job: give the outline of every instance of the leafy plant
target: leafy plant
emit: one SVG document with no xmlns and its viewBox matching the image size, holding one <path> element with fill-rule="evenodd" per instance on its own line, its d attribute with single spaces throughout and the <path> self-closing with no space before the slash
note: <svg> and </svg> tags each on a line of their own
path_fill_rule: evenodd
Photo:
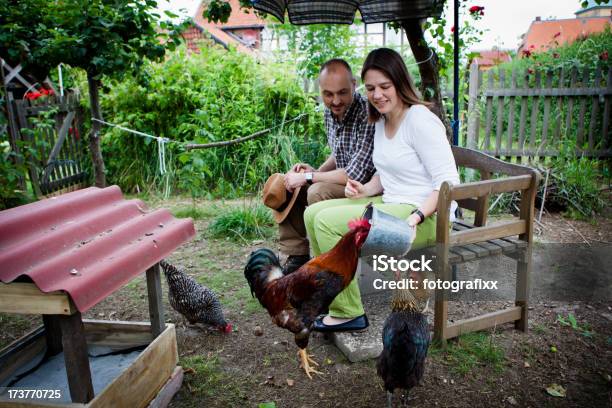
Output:
<svg viewBox="0 0 612 408">
<path fill-rule="evenodd" d="M 588 324 L 579 324 L 575 316 L 570 312 L 567 317 L 567 318 L 561 315 L 557 315 L 557 322 L 563 326 L 570 327 L 581 334 L 586 337 L 592 337 L 595 333 Z"/>
<path fill-rule="evenodd" d="M 213 237 L 220 238 L 227 238 L 236 241 L 246 241 L 258 238 L 262 239 L 271 236 L 271 228 L 274 224 L 269 209 L 261 205 L 255 205 L 253 206 L 246 206 L 239 208 L 235 208 L 215 218 L 209 227 L 209 231 Z"/>
</svg>

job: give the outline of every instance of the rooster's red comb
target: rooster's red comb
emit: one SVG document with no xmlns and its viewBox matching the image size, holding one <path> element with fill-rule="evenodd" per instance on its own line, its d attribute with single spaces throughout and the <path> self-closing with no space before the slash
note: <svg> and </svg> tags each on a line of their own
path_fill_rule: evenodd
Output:
<svg viewBox="0 0 612 408">
<path fill-rule="evenodd" d="M 361 228 L 365 228 L 369 230 L 371 225 L 370 224 L 369 220 L 368 220 L 364 218 L 358 218 L 360 219 L 355 219 L 351 220 L 348 222 L 348 226 L 350 230 L 354 230 L 361 227 Z"/>
</svg>

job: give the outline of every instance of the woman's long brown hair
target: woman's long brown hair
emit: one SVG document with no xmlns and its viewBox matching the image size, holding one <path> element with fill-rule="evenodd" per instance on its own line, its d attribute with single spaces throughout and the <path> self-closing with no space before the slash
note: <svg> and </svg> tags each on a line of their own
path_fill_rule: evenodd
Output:
<svg viewBox="0 0 612 408">
<path fill-rule="evenodd" d="M 380 48 L 371 51 L 368 55 L 364 63 L 361 73 L 361 78 L 364 82 L 365 75 L 369 70 L 374 69 L 381 72 L 392 81 L 402 102 L 409 107 L 413 105 L 420 104 L 429 107 L 431 104 L 422 100 L 415 86 L 404 62 L 400 54 L 393 50 L 388 48 Z M 381 113 L 368 101 L 368 118 L 369 122 L 377 122 L 381 117 Z"/>
</svg>

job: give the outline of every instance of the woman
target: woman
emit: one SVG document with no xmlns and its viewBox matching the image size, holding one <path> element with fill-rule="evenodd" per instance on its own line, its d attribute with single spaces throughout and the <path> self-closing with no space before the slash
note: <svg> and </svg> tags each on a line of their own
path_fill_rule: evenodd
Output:
<svg viewBox="0 0 612 408">
<path fill-rule="evenodd" d="M 410 226 L 416 229 L 412 249 L 434 244 L 436 224 L 435 214 L 439 190 L 444 180 L 458 185 L 459 177 L 443 123 L 427 108 L 427 104 L 420 99 L 401 56 L 391 49 L 381 48 L 369 53 L 362 69 L 361 78 L 367 91 L 369 120 L 375 123 L 373 161 L 377 171 L 370 181 L 364 184 L 348 179 L 345 189 L 346 199 L 329 200 L 317 203 L 307 208 L 304 216 L 313 256 L 330 250 L 347 230 L 347 221 L 361 216 L 367 203 L 373 202 L 374 206 L 387 213 L 406 220 Z M 361 301 L 357 280 L 355 278 L 348 287 L 337 296 L 329 308 L 329 315 L 315 322 L 315 329 L 322 331 L 358 330 L 366 328 L 368 324 Z"/>
</svg>

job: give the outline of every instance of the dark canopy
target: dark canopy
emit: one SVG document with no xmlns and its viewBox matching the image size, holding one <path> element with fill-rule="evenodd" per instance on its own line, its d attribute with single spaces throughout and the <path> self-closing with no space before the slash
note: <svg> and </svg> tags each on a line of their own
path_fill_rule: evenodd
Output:
<svg viewBox="0 0 612 408">
<path fill-rule="evenodd" d="M 356 11 L 359 10 L 362 20 L 367 24 L 384 22 L 399 21 L 407 19 L 424 18 L 441 15 L 444 0 L 394 0 L 390 1 L 372 0 L 286 0 L 253 0 L 252 4 L 255 9 L 268 13 L 276 17 L 279 21 L 284 22 L 284 18 L 287 13 L 291 23 L 298 25 L 324 23 L 349 24 L 353 22 Z"/>
</svg>

